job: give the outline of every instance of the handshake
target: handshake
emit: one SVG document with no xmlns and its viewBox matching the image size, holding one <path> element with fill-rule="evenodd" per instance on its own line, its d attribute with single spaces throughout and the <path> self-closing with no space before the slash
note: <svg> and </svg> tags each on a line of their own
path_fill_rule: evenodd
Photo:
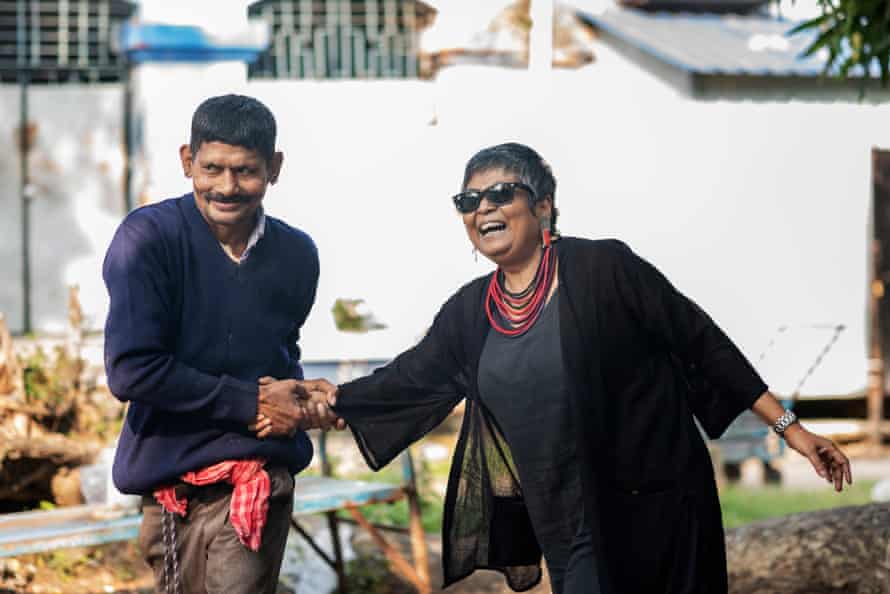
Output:
<svg viewBox="0 0 890 594">
<path fill-rule="evenodd" d="M 324 379 L 299 381 L 293 379 L 279 380 L 269 377 L 263 377 L 258 380 L 259 388 L 257 415 L 254 423 L 248 428 L 260 438 L 293 436 L 297 430 L 320 429 L 326 431 L 332 428 L 343 430 L 346 426 L 345 421 L 335 415 L 331 408 L 336 404 L 337 387 Z"/>
</svg>

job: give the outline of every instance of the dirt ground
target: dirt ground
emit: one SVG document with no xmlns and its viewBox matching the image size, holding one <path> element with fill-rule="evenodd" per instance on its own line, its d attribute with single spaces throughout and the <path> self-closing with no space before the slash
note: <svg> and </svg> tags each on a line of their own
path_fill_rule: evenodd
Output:
<svg viewBox="0 0 890 594">
<path fill-rule="evenodd" d="M 151 594 L 153 590 L 151 573 L 142 560 L 135 542 L 97 547 L 65 550 L 46 555 L 31 555 L 12 560 L 0 560 L 0 566 L 3 570 L 0 582 L 0 594 Z M 450 594 L 506 594 L 511 592 L 500 573 L 480 571 L 443 592 Z M 442 592 L 441 556 L 441 543 L 439 537 L 430 537 L 428 541 L 430 553 L 430 568 L 433 575 L 433 593 Z M 376 593 L 354 589 L 348 594 L 412 594 L 415 590 L 409 585 L 393 576 L 382 580 Z M 545 575 L 544 582 L 529 592 L 533 594 L 549 594 Z M 287 587 L 281 586 L 278 594 L 293 594 Z M 371 563 L 382 569 L 384 561 L 375 559 Z"/>
</svg>

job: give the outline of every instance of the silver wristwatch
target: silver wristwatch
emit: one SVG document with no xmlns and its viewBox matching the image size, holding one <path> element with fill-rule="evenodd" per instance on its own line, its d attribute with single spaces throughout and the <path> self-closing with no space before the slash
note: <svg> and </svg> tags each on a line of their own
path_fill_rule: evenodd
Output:
<svg viewBox="0 0 890 594">
<path fill-rule="evenodd" d="M 782 436 L 789 426 L 798 421 L 797 415 L 792 410 L 787 410 L 774 422 L 773 429 L 777 435 Z"/>
</svg>

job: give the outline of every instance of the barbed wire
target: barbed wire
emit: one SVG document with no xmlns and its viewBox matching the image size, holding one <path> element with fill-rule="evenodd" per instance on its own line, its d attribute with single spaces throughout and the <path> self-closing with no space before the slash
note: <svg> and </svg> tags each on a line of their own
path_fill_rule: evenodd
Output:
<svg viewBox="0 0 890 594">
<path fill-rule="evenodd" d="M 823 330 L 832 330 L 832 335 L 801 378 L 792 392 L 791 397 L 794 401 L 799 397 L 800 391 L 806 382 L 823 362 L 826 356 L 838 341 L 839 337 L 846 328 L 845 324 L 805 324 L 803 325 L 781 325 L 777 328 L 772 337 L 758 357 L 758 363 L 764 361 L 769 353 L 775 345 L 781 335 L 793 328 L 801 328 Z"/>
</svg>

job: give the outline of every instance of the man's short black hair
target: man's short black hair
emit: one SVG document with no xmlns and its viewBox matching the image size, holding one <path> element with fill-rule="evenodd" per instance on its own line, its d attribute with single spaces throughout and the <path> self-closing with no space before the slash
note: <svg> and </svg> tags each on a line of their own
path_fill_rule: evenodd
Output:
<svg viewBox="0 0 890 594">
<path fill-rule="evenodd" d="M 235 146 L 239 146 L 258 152 L 268 164 L 275 154 L 276 122 L 273 114 L 263 103 L 253 97 L 231 94 L 209 98 L 200 104 L 193 115 L 191 127 L 190 148 L 193 155 L 197 153 L 203 143 L 216 141 Z"/>
<path fill-rule="evenodd" d="M 466 165 L 462 186 L 462 190 L 466 190 L 470 180 L 476 173 L 498 169 L 515 174 L 521 182 L 531 187 L 535 192 L 537 200 L 550 197 L 553 205 L 551 219 L 552 228 L 555 234 L 558 211 L 555 206 L 556 180 L 550 167 L 534 149 L 520 143 L 510 142 L 482 149 L 473 156 Z"/>
</svg>

